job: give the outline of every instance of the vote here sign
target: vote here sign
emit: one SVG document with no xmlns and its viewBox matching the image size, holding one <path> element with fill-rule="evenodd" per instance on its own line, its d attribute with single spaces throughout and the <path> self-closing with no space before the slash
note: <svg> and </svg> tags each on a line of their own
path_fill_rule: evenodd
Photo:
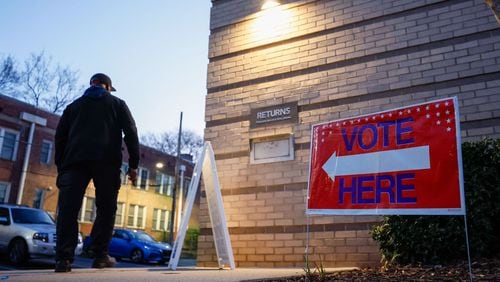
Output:
<svg viewBox="0 0 500 282">
<path fill-rule="evenodd" d="M 422 214 L 461 215 L 465 214 L 458 106 L 457 97 L 366 115 L 314 125 L 311 134 L 311 150 L 307 208 L 307 214 L 357 215 L 408 214 Z"/>
</svg>

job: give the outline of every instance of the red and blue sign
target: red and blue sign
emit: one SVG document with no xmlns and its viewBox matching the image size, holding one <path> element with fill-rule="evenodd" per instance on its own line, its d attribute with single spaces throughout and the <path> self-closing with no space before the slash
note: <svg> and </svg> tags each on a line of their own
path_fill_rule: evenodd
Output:
<svg viewBox="0 0 500 282">
<path fill-rule="evenodd" d="M 457 215 L 465 215 L 458 106 L 458 99 L 454 97 L 382 112 L 319 124 L 312 126 L 310 166 L 307 209 L 307 214 L 356 215 L 411 214 L 422 215 L 426 214 Z"/>
</svg>

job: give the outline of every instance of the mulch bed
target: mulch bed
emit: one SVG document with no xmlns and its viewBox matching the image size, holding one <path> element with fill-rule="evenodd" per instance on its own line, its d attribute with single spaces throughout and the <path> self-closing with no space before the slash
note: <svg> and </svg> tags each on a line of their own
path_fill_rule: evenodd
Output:
<svg viewBox="0 0 500 282">
<path fill-rule="evenodd" d="M 331 273 L 327 273 L 321 276 L 317 272 L 313 275 L 306 279 L 305 275 L 296 277 L 290 277 L 278 279 L 267 279 L 262 281 L 268 282 L 301 281 L 470 281 L 467 262 L 452 265 L 440 266 L 442 265 L 428 266 L 391 266 L 384 269 L 364 269 Z M 473 262 L 472 267 L 473 277 L 473 281 L 500 281 L 500 260 L 495 259 L 486 261 Z"/>
</svg>

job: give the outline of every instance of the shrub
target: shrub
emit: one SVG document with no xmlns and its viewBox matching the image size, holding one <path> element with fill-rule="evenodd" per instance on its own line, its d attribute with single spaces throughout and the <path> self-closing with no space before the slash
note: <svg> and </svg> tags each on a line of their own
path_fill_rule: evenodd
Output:
<svg viewBox="0 0 500 282">
<path fill-rule="evenodd" d="M 445 263 L 466 257 L 466 246 L 463 217 L 459 216 L 385 216 L 381 224 L 376 226 L 372 230 L 372 238 L 379 242 L 383 258 L 390 263 Z M 486 139 L 482 141 L 471 143 L 467 142 L 462 144 L 462 150 L 466 207 L 469 235 L 470 249 L 473 258 L 500 256 L 500 140 Z"/>
</svg>

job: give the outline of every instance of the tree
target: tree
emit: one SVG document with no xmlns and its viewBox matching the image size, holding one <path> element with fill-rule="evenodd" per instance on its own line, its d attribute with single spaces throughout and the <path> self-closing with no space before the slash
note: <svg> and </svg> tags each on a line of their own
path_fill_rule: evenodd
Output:
<svg viewBox="0 0 500 282">
<path fill-rule="evenodd" d="M 43 51 L 37 54 L 32 53 L 29 58 L 25 61 L 24 68 L 20 76 L 20 81 L 19 86 L 22 97 L 25 101 L 37 107 L 41 107 L 54 113 L 60 113 L 64 108 L 68 104 L 76 98 L 81 92 L 84 86 L 77 88 L 78 72 L 71 69 L 67 66 L 62 68 L 58 63 L 55 67 L 52 64 L 52 57 L 47 57 Z"/>
<path fill-rule="evenodd" d="M 0 93 L 20 99 L 36 107 L 42 108 L 54 113 L 60 113 L 64 108 L 68 104 L 76 98 L 83 90 L 83 86 L 77 87 L 79 76 L 77 71 L 73 70 L 68 66 L 64 67 L 52 64 L 52 58 L 47 56 L 43 51 L 37 54 L 33 53 L 24 61 L 24 65 L 21 70 L 17 65 L 16 61 L 11 55 L 2 57 L 0 64 Z"/>
<path fill-rule="evenodd" d="M 16 69 L 16 63 L 14 57 L 10 56 L 2 56 L 0 64 L 0 93 L 5 94 L 11 93 L 13 88 L 19 81 L 19 74 Z"/>
<path fill-rule="evenodd" d="M 148 133 L 140 137 L 141 143 L 147 146 L 151 147 L 160 151 L 171 155 L 176 156 L 177 152 L 177 146 L 178 132 L 173 131 L 156 134 L 152 133 Z M 194 132 L 189 130 L 182 131 L 181 142 L 181 154 L 189 154 L 193 156 L 193 160 L 196 160 L 203 146 L 203 138 Z"/>
</svg>

